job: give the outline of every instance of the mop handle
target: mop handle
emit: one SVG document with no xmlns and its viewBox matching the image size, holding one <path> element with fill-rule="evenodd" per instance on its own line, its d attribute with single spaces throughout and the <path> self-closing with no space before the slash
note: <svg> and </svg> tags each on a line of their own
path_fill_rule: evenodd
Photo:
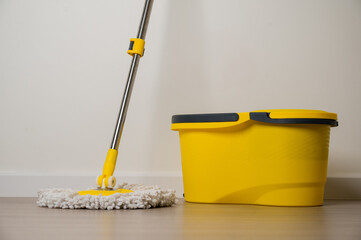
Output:
<svg viewBox="0 0 361 240">
<path fill-rule="evenodd" d="M 125 88 L 121 105 L 113 137 L 110 148 L 113 149 L 118 150 L 119 144 L 123 129 L 129 104 L 132 91 L 140 57 L 142 57 L 144 52 L 144 41 L 146 34 L 147 29 L 151 11 L 153 0 L 146 0 L 145 3 L 141 21 L 139 26 L 137 38 L 132 38 L 130 44 L 129 49 L 127 53 L 133 56 Z"/>
</svg>

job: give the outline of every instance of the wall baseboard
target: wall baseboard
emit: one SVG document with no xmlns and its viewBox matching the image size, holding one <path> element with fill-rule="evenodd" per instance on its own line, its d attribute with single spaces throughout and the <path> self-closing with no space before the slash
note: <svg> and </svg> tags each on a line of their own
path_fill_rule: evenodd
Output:
<svg viewBox="0 0 361 240">
<path fill-rule="evenodd" d="M 4 174 L 0 174 L 0 197 L 37 197 L 37 191 L 41 189 L 52 188 L 69 188 L 79 190 L 95 186 L 96 178 L 97 175 L 89 175 L 91 174 L 75 176 L 77 175 L 26 175 Z M 177 197 L 182 197 L 183 193 L 183 188 L 182 177 L 177 174 L 172 174 L 166 175 L 162 174 L 156 175 L 147 175 L 140 173 L 133 173 L 128 175 L 124 174 L 120 176 L 116 176 L 117 182 L 121 183 L 125 182 L 134 184 L 157 185 L 164 189 L 172 189 L 176 190 Z"/>
<path fill-rule="evenodd" d="M 84 189 L 88 188 L 95 181 L 95 177 L 90 175 L 82 175 L 78 176 L 72 175 L 35 175 L 0 173 L 0 197 L 36 197 L 38 189 L 51 188 L 61 188 Z M 117 177 L 118 182 L 139 183 L 150 185 L 157 185 L 164 189 L 175 189 L 177 197 L 182 197 L 183 193 L 183 189 L 182 176 L 179 174 L 168 174 L 170 175 L 158 174 L 148 175 L 140 173 L 130 174 L 131 175 L 122 174 L 121 177 Z M 325 192 L 325 199 L 361 199 L 361 178 L 340 178 L 330 177 L 327 181 Z"/>
<path fill-rule="evenodd" d="M 327 181 L 325 189 L 325 199 L 361 199 L 361 178 L 351 178 L 331 177 L 327 179 Z"/>
</svg>

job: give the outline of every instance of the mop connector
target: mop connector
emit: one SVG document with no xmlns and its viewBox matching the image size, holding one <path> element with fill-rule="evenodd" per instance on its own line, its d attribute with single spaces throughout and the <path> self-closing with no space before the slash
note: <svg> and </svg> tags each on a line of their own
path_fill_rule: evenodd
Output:
<svg viewBox="0 0 361 240">
<path fill-rule="evenodd" d="M 98 188 L 112 189 L 115 187 L 116 183 L 116 179 L 113 175 L 115 168 L 117 159 L 118 151 L 115 149 L 109 149 L 106 158 L 103 168 L 103 170 L 102 175 L 98 176 L 96 182 Z"/>
</svg>

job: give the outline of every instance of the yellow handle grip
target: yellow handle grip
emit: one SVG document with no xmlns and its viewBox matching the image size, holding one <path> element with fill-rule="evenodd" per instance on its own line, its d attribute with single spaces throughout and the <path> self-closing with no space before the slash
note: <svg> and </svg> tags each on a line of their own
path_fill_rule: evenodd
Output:
<svg viewBox="0 0 361 240">
<path fill-rule="evenodd" d="M 129 55 L 134 56 L 136 54 L 137 54 L 141 57 L 142 57 L 144 53 L 144 49 L 145 41 L 143 39 L 137 38 L 131 38 L 130 41 L 130 46 L 128 51 L 127 52 Z"/>
</svg>

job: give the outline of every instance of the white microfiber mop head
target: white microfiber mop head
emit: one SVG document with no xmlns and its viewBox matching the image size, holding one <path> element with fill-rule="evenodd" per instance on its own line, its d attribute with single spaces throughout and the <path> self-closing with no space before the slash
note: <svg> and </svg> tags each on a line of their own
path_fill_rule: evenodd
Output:
<svg viewBox="0 0 361 240">
<path fill-rule="evenodd" d="M 175 190 L 162 190 L 157 186 L 153 185 L 151 186 L 147 186 L 140 184 L 132 184 L 122 183 L 124 184 L 118 185 L 116 189 L 128 189 L 134 191 L 129 193 L 117 193 L 108 196 L 96 195 L 80 195 L 77 191 L 70 189 L 46 189 L 38 191 L 38 200 L 37 202 L 38 206 L 51 208 L 74 209 L 80 209 L 84 208 L 89 209 L 105 209 L 109 210 L 118 209 L 146 209 L 158 207 L 166 207 L 175 205 L 176 201 Z"/>
</svg>

